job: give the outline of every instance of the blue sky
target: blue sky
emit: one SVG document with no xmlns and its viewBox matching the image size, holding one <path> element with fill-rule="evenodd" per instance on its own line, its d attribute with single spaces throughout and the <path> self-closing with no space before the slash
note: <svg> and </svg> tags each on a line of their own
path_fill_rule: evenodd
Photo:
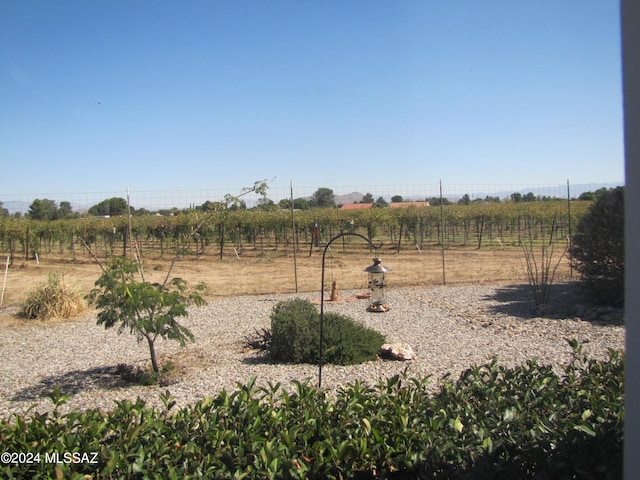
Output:
<svg viewBox="0 0 640 480">
<path fill-rule="evenodd" d="M 550 184 L 624 181 L 619 12 L 618 2 L 609 0 L 367 1 L 160 1 L 67 1 L 0 0 L 0 200 L 23 193 L 136 190 L 213 189 L 228 191 L 268 178 L 280 186 L 386 185 L 421 184 Z"/>
</svg>

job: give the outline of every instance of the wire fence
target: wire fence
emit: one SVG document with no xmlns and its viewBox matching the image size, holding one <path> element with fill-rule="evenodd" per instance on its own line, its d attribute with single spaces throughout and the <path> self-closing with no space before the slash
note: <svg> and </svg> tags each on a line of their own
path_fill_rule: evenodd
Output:
<svg viewBox="0 0 640 480">
<path fill-rule="evenodd" d="M 366 194 L 389 201 L 398 196 L 407 201 L 446 199 L 455 204 L 461 199 L 480 201 L 477 207 L 455 206 L 443 214 L 439 208 L 357 210 L 339 215 L 332 209 L 298 211 L 294 214 L 282 209 L 259 215 L 241 209 L 226 219 L 213 217 L 195 236 L 189 234 L 194 228 L 192 214 L 136 217 L 132 228 L 129 220 L 122 217 L 101 218 L 86 217 L 64 227 L 50 229 L 48 222 L 0 221 L 0 253 L 12 267 L 21 268 L 36 263 L 43 269 L 74 265 L 92 264 L 95 258 L 105 259 L 130 255 L 134 248 L 159 271 L 179 251 L 188 251 L 181 268 L 212 285 L 218 294 L 248 294 L 315 290 L 320 273 L 322 248 L 335 235 L 345 231 L 356 232 L 384 245 L 374 253 L 366 244 L 348 238 L 333 245 L 328 258 L 329 281 L 337 280 L 342 288 L 366 288 L 366 280 L 362 271 L 373 254 L 381 256 L 393 267 L 392 282 L 398 286 L 467 282 L 506 281 L 527 281 L 521 247 L 527 239 L 552 248 L 556 259 L 561 261 L 559 275 L 572 275 L 570 264 L 563 251 L 571 235 L 572 218 L 589 202 L 571 202 L 583 193 L 613 186 L 605 184 L 572 185 L 568 183 L 552 185 L 450 185 L 444 184 L 400 185 L 348 185 L 336 187 L 270 186 L 267 197 L 274 201 L 311 197 L 319 188 L 331 188 L 338 203 L 354 203 Z M 76 212 L 109 198 L 127 197 L 134 208 L 145 208 L 151 211 L 199 206 L 208 201 L 222 200 L 227 193 L 238 194 L 242 189 L 139 191 L 25 195 L 0 198 L 6 209 L 16 208 L 21 201 L 25 212 L 35 198 L 70 202 Z M 536 199 L 553 198 L 562 202 L 514 202 L 514 194 Z M 20 287 L 9 286 L 8 296 L 20 294 Z M 258 196 L 248 195 L 247 204 L 258 201 Z M 500 209 L 484 202 L 500 200 Z"/>
<path fill-rule="evenodd" d="M 375 199 L 382 198 L 388 202 L 394 197 L 399 196 L 405 201 L 419 201 L 442 197 L 454 203 L 467 196 L 470 201 L 478 200 L 482 201 L 488 198 L 509 201 L 512 194 L 528 195 L 532 194 L 537 198 L 578 198 L 582 193 L 603 188 L 612 188 L 620 184 L 572 184 L 568 181 L 563 183 L 549 184 L 448 184 L 444 182 L 422 184 L 372 185 L 361 184 L 330 186 L 301 186 L 291 182 L 287 185 L 270 185 L 266 196 L 276 204 L 282 200 L 302 198 L 310 199 L 319 188 L 328 188 L 332 190 L 338 204 L 354 203 L 360 200 L 363 195 L 369 194 Z M 58 204 L 68 201 L 74 212 L 84 213 L 91 207 L 110 198 L 127 198 L 134 209 L 144 209 L 154 212 L 175 209 L 181 210 L 199 206 L 208 201 L 219 201 L 228 194 L 237 195 L 243 191 L 243 187 L 238 187 L 189 190 L 130 190 L 125 187 L 120 191 L 85 192 L 4 194 L 0 192 L 0 201 L 9 214 L 25 214 L 34 200 L 52 200 Z M 255 206 L 260 198 L 255 194 L 247 194 L 243 199 L 249 207 Z"/>
</svg>

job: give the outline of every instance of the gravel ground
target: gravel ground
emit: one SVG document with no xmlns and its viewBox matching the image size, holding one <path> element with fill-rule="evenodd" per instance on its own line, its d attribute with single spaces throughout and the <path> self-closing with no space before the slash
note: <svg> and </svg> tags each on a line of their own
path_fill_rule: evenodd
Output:
<svg viewBox="0 0 640 480">
<path fill-rule="evenodd" d="M 196 342 L 181 348 L 172 342 L 157 341 L 158 350 L 163 360 L 171 359 L 177 367 L 168 385 L 147 387 L 127 383 L 114 372 L 118 364 L 145 365 L 148 361 L 148 347 L 127 333 L 121 335 L 96 325 L 94 317 L 48 323 L 20 321 L 0 324 L 0 417 L 33 409 L 39 412 L 51 410 L 51 401 L 45 396 L 56 386 L 71 397 L 62 410 L 92 408 L 113 409 L 116 400 L 141 398 L 151 405 L 161 405 L 159 395 L 168 389 L 180 407 L 224 389 L 230 392 L 256 375 L 258 385 L 281 382 L 286 388 L 292 388 L 291 381 L 310 378 L 312 383 L 317 383 L 318 367 L 311 365 L 272 364 L 264 352 L 244 348 L 247 336 L 270 324 L 269 314 L 277 301 L 295 297 L 320 300 L 317 294 L 245 296 L 215 299 L 202 308 L 195 309 L 181 322 L 195 334 Z M 552 298 L 542 317 L 534 312 L 527 285 L 485 285 L 439 286 L 390 290 L 387 296 L 391 310 L 383 315 L 365 312 L 366 300 L 355 300 L 355 292 L 340 292 L 342 301 L 326 303 L 325 312 L 339 312 L 383 333 L 389 342 L 405 342 L 413 347 L 418 358 L 405 362 L 383 360 L 345 367 L 325 365 L 323 369 L 323 387 L 332 389 L 358 379 L 372 383 L 406 370 L 410 376 L 430 376 L 434 390 L 443 376 L 449 372 L 454 379 L 469 366 L 485 363 L 495 355 L 502 364 L 516 366 L 536 356 L 541 364 L 561 365 L 571 361 L 571 349 L 564 338 L 574 338 L 583 344 L 583 351 L 595 358 L 607 358 L 608 349 L 623 350 L 625 332 L 620 311 L 596 311 L 579 306 L 574 284 L 560 284 L 553 287 Z"/>
</svg>

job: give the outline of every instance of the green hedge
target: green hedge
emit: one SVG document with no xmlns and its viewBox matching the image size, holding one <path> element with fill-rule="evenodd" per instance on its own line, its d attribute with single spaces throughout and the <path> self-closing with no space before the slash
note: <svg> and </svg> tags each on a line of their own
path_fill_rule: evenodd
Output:
<svg viewBox="0 0 640 480">
<path fill-rule="evenodd" d="M 0 474 L 5 478 L 86 478 L 132 479 L 201 478 L 289 478 L 293 479 L 356 478 L 428 478 L 445 479 L 490 478 L 523 479 L 550 478 L 614 479 L 622 477 L 624 357 L 613 351 L 605 362 L 581 357 L 577 347 L 574 363 L 566 367 L 562 377 L 533 360 L 516 368 L 504 368 L 495 361 L 466 370 L 457 381 L 445 383 L 436 394 L 429 393 L 427 380 L 396 376 L 372 386 L 356 382 L 331 395 L 305 382 L 294 382 L 290 393 L 278 384 L 258 389 L 253 380 L 231 393 L 224 392 L 180 410 L 171 409 L 175 402 L 167 394 L 161 397 L 165 408 L 148 407 L 142 402 L 121 401 L 111 413 L 91 409 L 83 412 L 16 415 L 0 423 L 0 442 L 5 452 L 23 452 L 41 456 L 33 463 L 0 464 Z M 75 452 L 84 463 L 47 463 L 44 456 Z M 55 393 L 51 398 L 58 407 L 64 403 L 65 397 Z"/>
<path fill-rule="evenodd" d="M 315 306 L 306 300 L 300 298 L 279 302 L 274 308 L 271 315 L 271 336 L 270 354 L 274 360 L 282 362 L 305 363 L 318 364 L 319 360 L 320 316 Z M 351 365 L 374 359 L 386 339 L 382 334 L 357 323 L 347 316 L 326 312 L 323 316 L 323 362 L 338 365 Z"/>
</svg>

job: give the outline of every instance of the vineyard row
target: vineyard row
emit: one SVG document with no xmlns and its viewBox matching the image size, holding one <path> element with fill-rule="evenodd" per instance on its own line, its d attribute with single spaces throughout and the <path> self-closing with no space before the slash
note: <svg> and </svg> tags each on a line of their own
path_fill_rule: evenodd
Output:
<svg viewBox="0 0 640 480">
<path fill-rule="evenodd" d="M 191 211 L 172 216 L 154 216 L 98 218 L 94 217 L 51 221 L 36 221 L 26 218 L 0 217 L 0 255 L 28 259 L 36 255 L 41 258 L 53 254 L 73 260 L 89 255 L 88 246 L 95 256 L 103 258 L 127 254 L 133 248 L 138 248 L 148 257 L 172 256 L 178 251 L 195 254 L 214 253 L 221 256 L 263 254 L 270 251 L 288 253 L 295 247 L 299 252 L 323 245 L 340 232 L 356 232 L 396 249 L 426 249 L 432 247 L 447 247 L 503 248 L 520 246 L 525 242 L 566 242 L 576 224 L 592 203 L 587 201 L 515 203 L 476 205 L 452 205 L 441 207 L 380 208 L 357 210 L 320 209 L 296 211 L 276 210 L 271 211 L 247 210 L 209 212 Z M 342 246 L 352 243 L 348 236 Z"/>
</svg>

